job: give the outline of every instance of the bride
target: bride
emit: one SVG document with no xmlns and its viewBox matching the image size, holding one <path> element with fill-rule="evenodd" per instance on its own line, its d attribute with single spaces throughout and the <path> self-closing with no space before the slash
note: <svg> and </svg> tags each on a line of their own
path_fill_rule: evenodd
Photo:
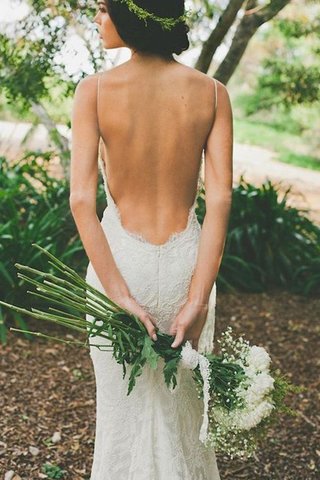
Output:
<svg viewBox="0 0 320 480">
<path fill-rule="evenodd" d="M 216 279 L 222 258 L 232 197 L 232 149 L 233 141 L 232 112 L 228 92 L 223 84 L 196 70 L 177 62 L 172 56 L 188 48 L 188 27 L 184 20 L 184 0 L 99 0 L 95 19 L 104 48 L 129 47 L 132 57 L 120 65 L 102 73 L 87 76 L 78 85 L 75 92 L 72 117 L 72 144 L 70 190 L 70 207 L 89 261 L 86 280 L 117 303 L 138 316 L 155 343 L 158 330 L 171 334 L 174 339 L 171 347 L 176 348 L 188 339 L 197 351 L 212 350 L 213 344 Z M 172 392 L 164 383 L 161 362 L 155 371 L 146 365 L 132 392 L 127 396 L 127 376 L 122 379 L 122 368 L 108 352 L 91 347 L 90 353 L 96 378 L 96 431 L 91 480 L 220 480 L 215 454 L 199 440 L 203 403 L 196 392 L 191 370 L 179 368 L 177 377 L 178 385 Z M 195 212 L 202 158 L 204 152 L 206 211 L 202 228 Z M 96 195 L 99 170 L 103 176 L 107 205 L 100 222 L 96 212 Z"/>
</svg>

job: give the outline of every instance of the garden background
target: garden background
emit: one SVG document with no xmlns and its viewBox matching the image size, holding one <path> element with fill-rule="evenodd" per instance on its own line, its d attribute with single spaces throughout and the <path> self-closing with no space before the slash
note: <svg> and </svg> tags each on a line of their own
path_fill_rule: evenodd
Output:
<svg viewBox="0 0 320 480">
<path fill-rule="evenodd" d="M 215 339 L 229 325 L 252 343 L 266 347 L 274 362 L 294 384 L 306 386 L 306 391 L 290 396 L 289 405 L 298 411 L 295 417 L 283 416 L 271 430 L 255 456 L 247 461 L 233 460 L 217 455 L 222 479 L 311 480 L 319 478 L 319 369 L 320 259 L 320 122 L 319 111 L 320 89 L 320 1 L 280 0 L 186 0 L 186 6 L 192 10 L 189 50 L 176 58 L 227 84 L 234 111 L 234 180 L 233 201 L 224 255 L 217 280 L 217 314 Z M 31 244 L 38 243 L 83 275 L 87 262 L 69 207 L 70 114 L 75 86 L 84 75 L 111 68 L 130 57 L 129 49 L 103 50 L 93 20 L 96 4 L 91 1 L 2 0 L 0 11 L 0 300 L 29 308 L 36 305 L 36 299 L 27 294 L 27 285 L 17 275 L 16 262 L 49 271 L 47 261 Z M 5 480 L 48 478 L 80 480 L 89 479 L 93 452 L 95 420 L 95 388 L 93 368 L 87 350 L 55 343 L 10 331 L 9 326 L 58 334 L 61 330 L 28 318 L 3 307 L 0 311 L 1 364 L 0 473 Z M 100 180 L 96 209 L 100 218 L 106 205 L 105 194 Z M 201 224 L 205 213 L 205 194 L 203 190 L 198 198 L 196 211 Z"/>
</svg>

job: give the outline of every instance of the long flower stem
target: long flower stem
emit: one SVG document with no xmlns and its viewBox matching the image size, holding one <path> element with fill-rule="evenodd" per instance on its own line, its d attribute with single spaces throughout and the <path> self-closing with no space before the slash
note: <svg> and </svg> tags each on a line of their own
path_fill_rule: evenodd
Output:
<svg viewBox="0 0 320 480">
<path fill-rule="evenodd" d="M 106 297 L 100 292 L 89 285 L 72 269 L 66 265 L 45 249 L 38 245 L 33 243 L 32 246 L 34 246 L 44 253 L 46 255 L 53 260 L 53 263 L 49 262 L 58 268 L 59 266 L 62 268 L 62 272 L 69 275 L 70 276 L 78 283 L 85 288 L 92 290 L 97 293 L 97 294 L 101 299 L 105 299 Z M 121 309 L 122 308 L 110 299 L 108 297 L 108 302 L 117 310 Z M 126 312 L 130 313 L 129 311 Z"/>
<path fill-rule="evenodd" d="M 92 316 L 96 316 L 107 319 L 107 316 L 105 312 L 102 314 L 93 307 L 91 307 L 85 302 L 81 303 L 81 299 L 79 296 L 79 302 L 69 299 L 58 293 L 57 293 L 48 286 L 45 288 L 41 287 L 41 291 L 42 291 L 48 295 L 45 295 L 35 292 L 30 291 L 29 293 L 33 295 L 37 296 L 46 300 L 52 301 L 60 305 L 67 306 L 72 308 L 79 312 L 86 314 L 91 314 Z"/>
<path fill-rule="evenodd" d="M 90 314 L 93 316 L 105 317 L 107 312 L 97 309 L 95 305 L 90 304 L 84 300 L 83 296 L 79 296 L 75 294 L 72 295 L 72 298 L 69 298 L 68 291 L 66 296 L 64 290 L 56 291 L 55 285 L 46 283 L 46 285 L 43 284 L 22 274 L 17 274 L 26 281 L 36 286 L 37 290 L 39 290 L 50 295 L 48 296 L 39 293 L 30 291 L 31 294 L 37 296 L 46 300 L 54 301 L 60 305 L 61 304 L 66 305 L 77 310 L 81 310 L 84 314 Z M 137 316 L 130 313 L 127 315 L 134 319 L 140 330 L 144 332 L 145 328 L 143 324 Z"/>
<path fill-rule="evenodd" d="M 16 263 L 15 266 L 20 270 L 24 270 L 30 273 L 36 274 L 52 280 L 52 281 L 70 288 L 79 292 L 83 293 L 84 290 L 83 287 L 75 286 L 75 284 L 65 279 L 62 279 L 50 273 L 45 272 L 35 269 L 34 268 Z M 96 292 L 94 293 L 87 289 L 85 291 L 85 296 L 88 297 L 97 304 L 98 304 L 103 308 L 108 308 L 114 312 L 119 311 L 119 308 L 110 308 L 110 303 L 106 301 L 106 297 L 102 299 L 97 296 Z M 29 282 L 29 277 L 23 277 Z M 18 274 L 19 278 L 21 274 Z"/>
<path fill-rule="evenodd" d="M 74 344 L 83 347 L 88 348 L 85 342 L 66 340 L 61 339 L 57 337 L 47 335 L 40 332 L 35 332 L 27 330 L 12 328 L 11 326 L 10 331 L 14 331 L 24 333 L 26 333 L 39 337 L 54 340 L 62 343 L 69 344 Z"/>
<path fill-rule="evenodd" d="M 61 294 L 64 298 L 68 298 L 72 301 L 79 301 L 79 298 L 84 300 L 84 304 L 87 305 L 91 304 L 97 311 L 101 311 L 102 314 L 105 314 L 106 310 L 105 306 L 102 310 L 102 306 L 100 307 L 95 301 L 93 305 L 92 305 L 92 301 L 88 300 L 84 295 L 84 298 L 80 295 L 71 292 L 67 289 L 61 286 L 54 284 L 54 283 L 47 280 L 44 280 L 44 284 L 48 285 L 51 289 L 51 291 L 56 291 L 56 292 Z"/>
<path fill-rule="evenodd" d="M 66 340 L 56 337 L 47 335 L 40 332 L 35 332 L 27 330 L 12 328 L 9 330 L 19 332 L 23 333 L 27 333 L 38 337 L 44 338 L 66 344 L 70 345 L 71 344 L 89 349 L 91 348 L 89 347 L 103 347 L 107 350 L 113 351 L 113 347 L 103 344 L 97 345 L 99 344 L 92 344 L 85 342 Z"/>
</svg>

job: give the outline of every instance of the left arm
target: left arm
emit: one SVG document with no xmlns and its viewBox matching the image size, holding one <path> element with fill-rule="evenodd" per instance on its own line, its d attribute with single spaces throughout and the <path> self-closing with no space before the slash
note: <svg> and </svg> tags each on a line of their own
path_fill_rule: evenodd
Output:
<svg viewBox="0 0 320 480">
<path fill-rule="evenodd" d="M 97 81 L 95 76 L 89 76 L 79 82 L 75 91 L 72 115 L 72 139 L 70 181 L 70 208 L 86 253 L 97 275 L 107 294 L 114 297 L 118 297 L 122 295 L 128 295 L 128 288 L 118 269 L 96 212 L 96 201 L 98 174 L 98 166 L 97 161 L 100 136 L 97 123 L 96 108 L 96 95 Z"/>
<path fill-rule="evenodd" d="M 72 142 L 70 180 L 70 208 L 86 253 L 108 297 L 116 303 L 136 315 L 145 326 L 151 338 L 155 339 L 156 325 L 156 320 L 140 306 L 131 295 L 129 289 L 116 264 L 107 239 L 96 212 L 96 202 L 98 171 L 98 154 L 100 135 L 97 119 L 96 103 L 97 93 L 97 79 L 95 75 L 87 77 L 79 82 L 75 92 L 72 115 Z"/>
</svg>

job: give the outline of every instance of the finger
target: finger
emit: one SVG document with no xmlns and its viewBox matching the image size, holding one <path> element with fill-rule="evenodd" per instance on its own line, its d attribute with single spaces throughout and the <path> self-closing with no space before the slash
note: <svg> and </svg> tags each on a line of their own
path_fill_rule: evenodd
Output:
<svg viewBox="0 0 320 480">
<path fill-rule="evenodd" d="M 156 330 L 155 326 L 148 317 L 147 319 L 144 323 L 147 329 L 149 335 L 155 342 L 157 339 Z"/>
<path fill-rule="evenodd" d="M 177 335 L 176 333 L 175 339 L 171 345 L 172 348 L 175 348 L 179 346 L 183 342 L 184 338 L 184 329 L 180 327 L 181 328 L 177 330 Z"/>
<path fill-rule="evenodd" d="M 172 324 L 169 330 L 170 335 L 175 335 L 177 331 L 177 327 L 175 323 L 173 324 Z"/>
<path fill-rule="evenodd" d="M 150 321 L 154 326 L 157 330 L 158 329 L 157 322 L 156 318 L 144 310 L 142 308 L 141 314 L 142 312 L 142 315 L 145 319 L 146 321 Z"/>
<path fill-rule="evenodd" d="M 175 318 L 171 324 L 169 331 L 169 332 L 171 335 L 175 335 L 177 332 L 180 319 L 178 314 Z"/>
<path fill-rule="evenodd" d="M 157 322 L 158 323 L 156 318 L 153 316 L 149 314 L 149 317 L 152 323 L 153 323 L 156 328 L 157 330 L 158 328 Z"/>
<path fill-rule="evenodd" d="M 141 321 L 146 325 L 147 322 L 149 322 L 156 328 L 154 329 L 158 329 L 157 324 L 157 320 L 151 315 L 142 308 L 139 307 L 137 313 L 138 316 Z"/>
</svg>

